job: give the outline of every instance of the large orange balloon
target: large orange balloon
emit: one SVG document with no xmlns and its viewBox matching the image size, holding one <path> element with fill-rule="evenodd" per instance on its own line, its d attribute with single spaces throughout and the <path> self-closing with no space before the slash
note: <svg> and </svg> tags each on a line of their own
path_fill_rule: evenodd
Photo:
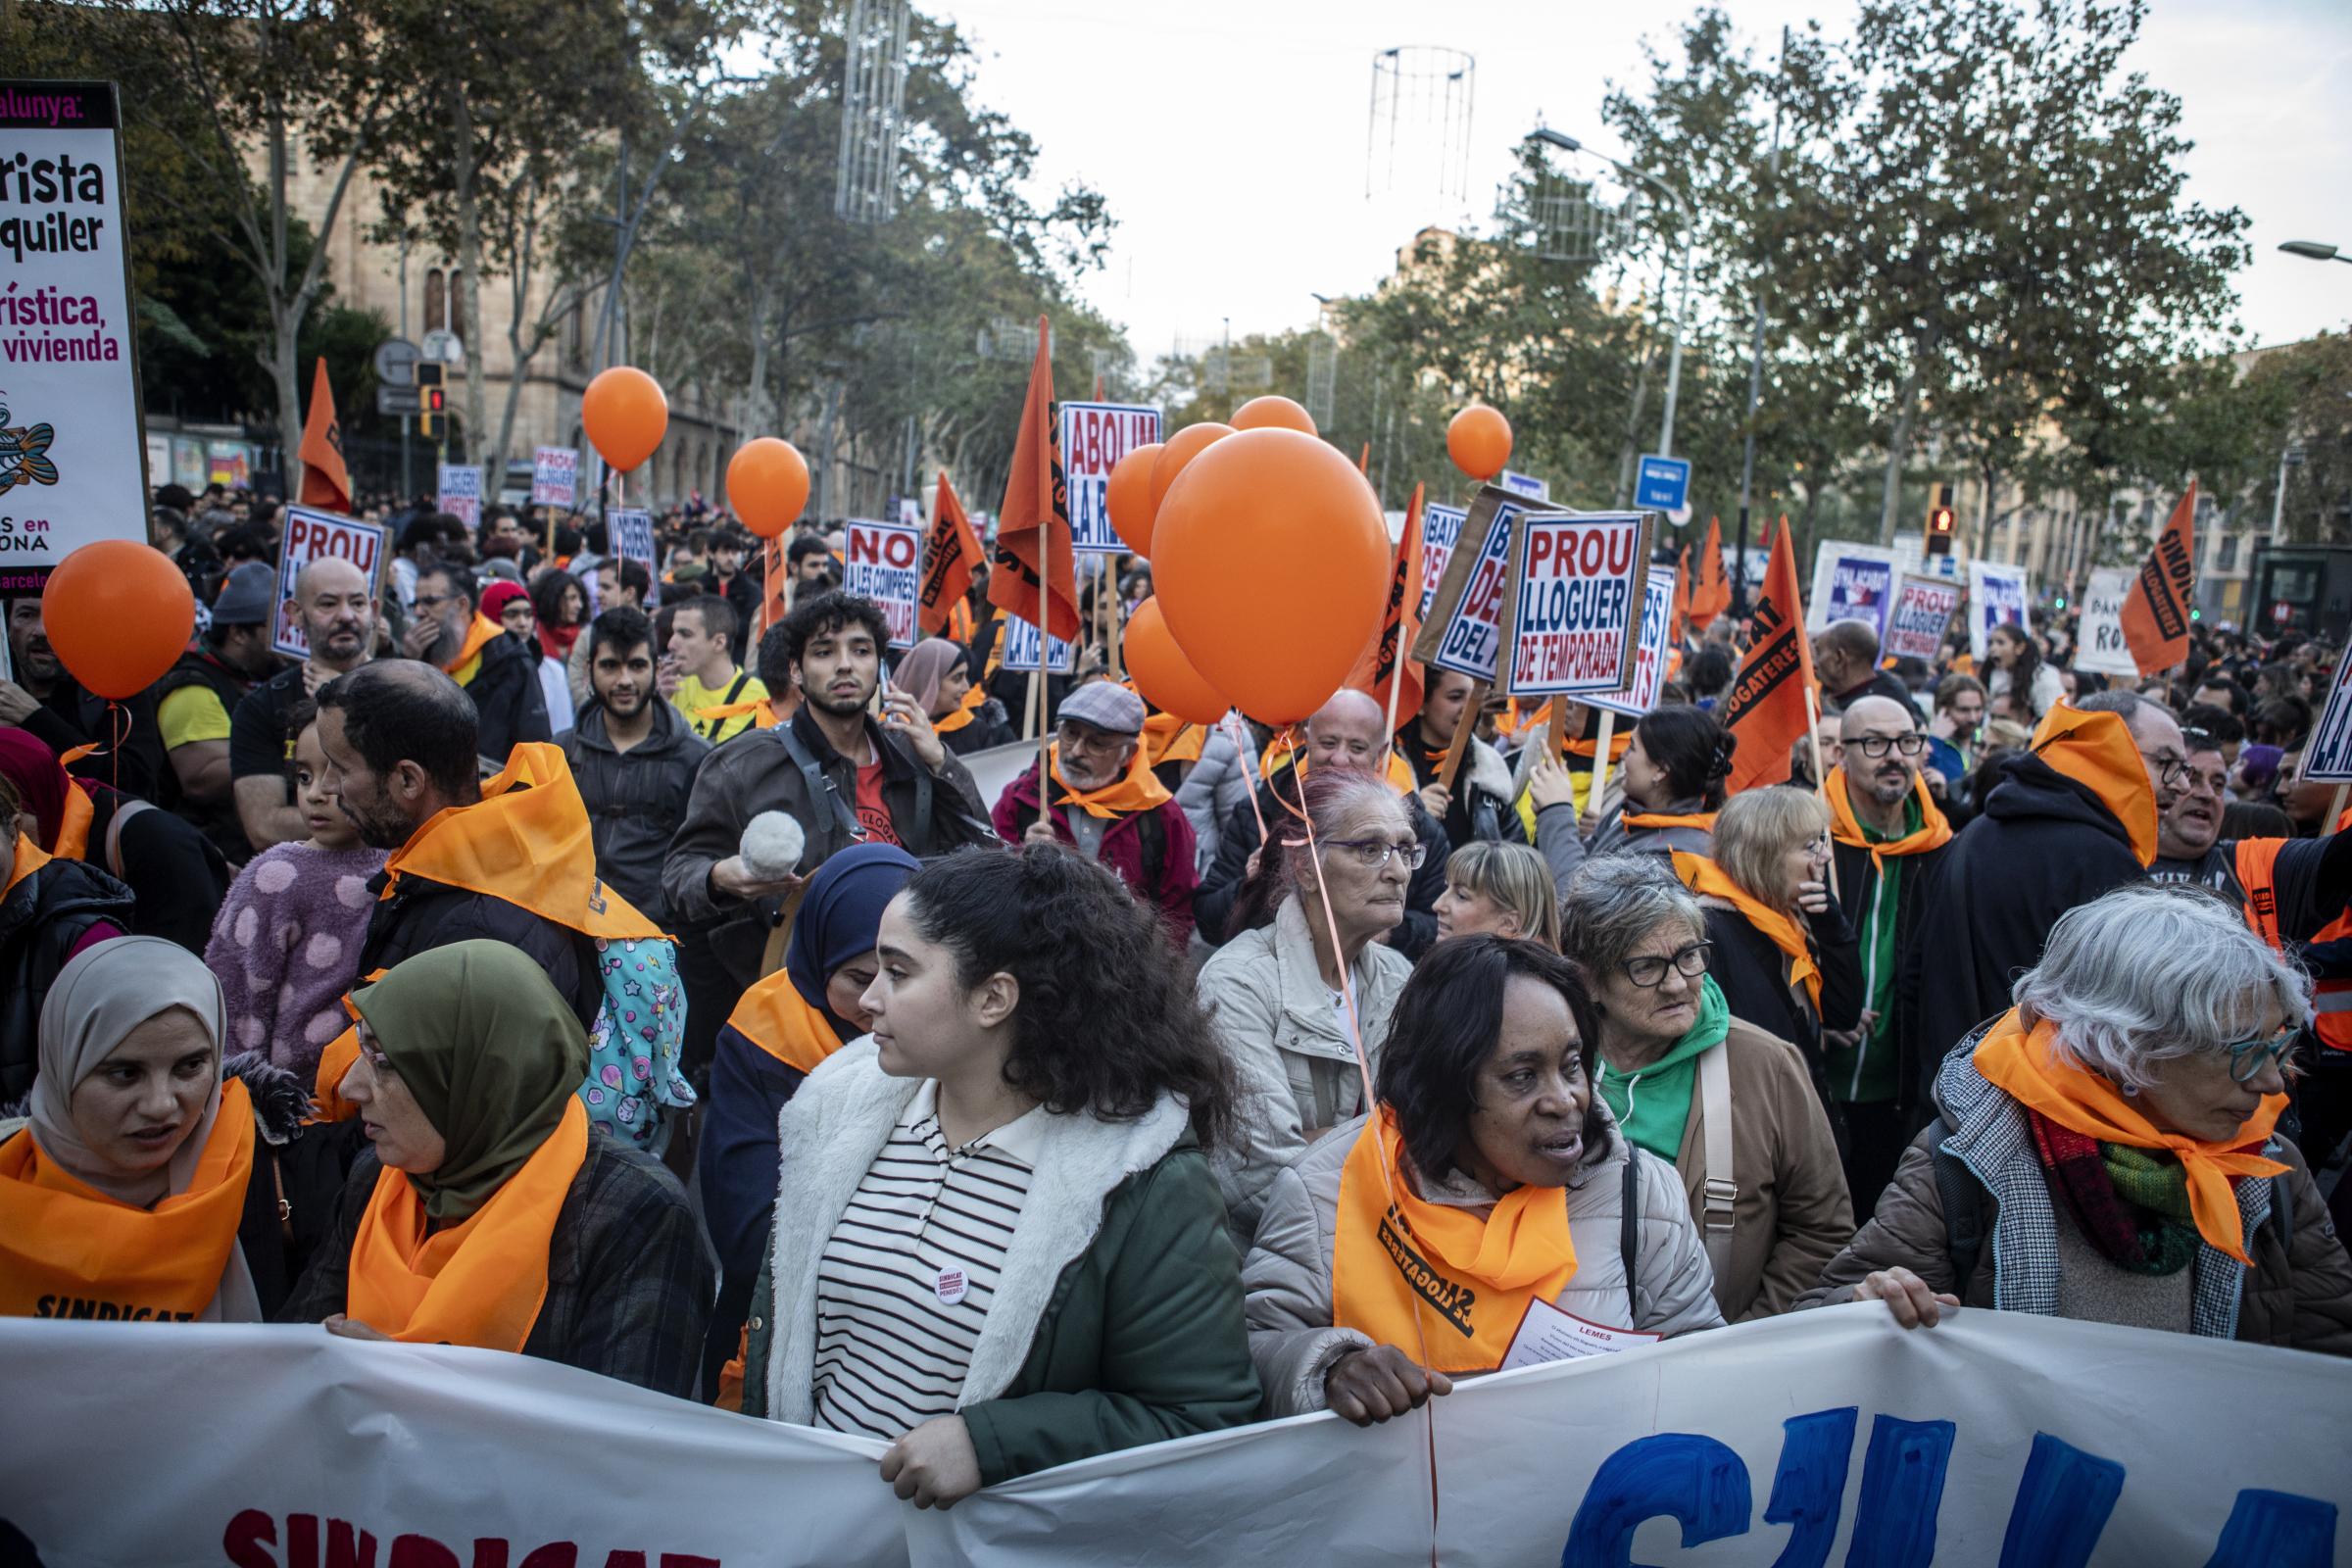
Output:
<svg viewBox="0 0 2352 1568">
<path fill-rule="evenodd" d="M 1262 428 L 1236 433 L 1199 454 L 1164 496 L 1154 525 L 1154 582 L 1167 624 L 1194 669 L 1250 715 L 1272 724 L 1294 722 L 1311 715 L 1342 685 L 1378 625 L 1392 567 L 1392 549 L 1379 500 L 1352 463 L 1327 443 L 1295 430 Z"/>
<path fill-rule="evenodd" d="M 86 544 L 68 554 L 52 570 L 40 600 L 47 640 L 67 670 L 87 690 L 103 698 L 124 701 L 163 677 L 185 650 L 194 629 L 195 604 L 187 580 L 170 559 L 146 544 L 114 539 Z"/>
<path fill-rule="evenodd" d="M 1215 724 L 1234 705 L 1199 674 L 1181 651 L 1166 625 L 1156 596 L 1145 600 L 1127 623 L 1123 646 L 1125 663 L 1139 693 L 1155 708 L 1193 723 Z"/>
<path fill-rule="evenodd" d="M 1205 448 L 1234 432 L 1233 426 L 1215 421 L 1201 421 L 1177 432 L 1165 442 L 1152 467 L 1151 498 L 1154 514 L 1152 528 L 1156 534 L 1156 513 L 1168 490 L 1180 472 Z"/>
<path fill-rule="evenodd" d="M 1289 428 L 1313 436 L 1319 434 L 1315 421 L 1303 407 L 1290 398 L 1277 395 L 1266 395 L 1250 400 L 1234 413 L 1231 422 L 1235 429 L 1265 428 Z"/>
<path fill-rule="evenodd" d="M 1153 467 L 1164 444 L 1155 442 L 1135 447 L 1117 461 L 1107 480 L 1105 504 L 1114 532 L 1139 556 L 1149 557 L 1155 509 L 1151 485 Z"/>
<path fill-rule="evenodd" d="M 668 412 L 665 394 L 652 376 L 632 367 L 613 367 L 595 376 L 582 395 L 581 422 L 596 451 L 615 469 L 626 472 L 636 469 L 658 449 L 666 431 Z"/>
<path fill-rule="evenodd" d="M 1508 463 L 1514 439 L 1509 423 L 1499 411 L 1485 405 L 1472 405 L 1458 412 L 1448 423 L 1447 448 L 1452 461 L 1470 477 L 1483 481 L 1494 478 Z"/>
<path fill-rule="evenodd" d="M 760 437 L 745 443 L 729 461 L 726 473 L 726 502 L 754 534 L 770 539 L 779 537 L 802 516 L 810 490 L 810 477 L 804 458 L 791 443 L 775 437 Z"/>
</svg>

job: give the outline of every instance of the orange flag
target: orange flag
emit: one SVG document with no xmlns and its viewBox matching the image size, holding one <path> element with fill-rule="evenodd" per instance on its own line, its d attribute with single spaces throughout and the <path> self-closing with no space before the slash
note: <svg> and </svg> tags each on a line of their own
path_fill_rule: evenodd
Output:
<svg viewBox="0 0 2352 1568">
<path fill-rule="evenodd" d="M 1681 646 L 1685 626 L 1690 623 L 1693 605 L 1693 585 L 1690 547 L 1686 544 L 1680 554 L 1670 619 L 1670 646 Z"/>
<path fill-rule="evenodd" d="M 968 592 L 974 569 L 985 561 L 977 536 L 944 470 L 938 477 L 933 522 L 924 547 L 924 567 L 918 605 L 918 625 L 925 635 L 939 636 L 948 625 L 956 608 Z"/>
<path fill-rule="evenodd" d="M 1365 442 L 1359 457 L 1359 473 L 1368 476 L 1369 451 L 1369 443 Z"/>
<path fill-rule="evenodd" d="M 2192 478 L 2127 593 L 2119 615 L 2121 630 L 2142 678 L 2183 663 L 2186 655 L 2195 578 L 2193 520 L 2197 489 Z"/>
<path fill-rule="evenodd" d="M 1789 529 L 1784 517 L 1774 533 L 1767 572 L 1749 618 L 1749 648 L 1719 715 L 1736 742 L 1735 764 L 1726 788 L 1731 792 L 1788 781 L 1790 774 L 1790 748 L 1804 735 L 1808 721 L 1806 695 L 1814 679 Z"/>
<path fill-rule="evenodd" d="M 298 503 L 324 510 L 346 513 L 350 512 L 350 483 L 342 448 L 342 435 L 323 357 L 317 359 L 312 399 L 298 456 L 304 467 Z"/>
<path fill-rule="evenodd" d="M 1423 675 L 1418 665 L 1399 652 L 1410 650 L 1419 632 L 1418 614 L 1423 564 L 1422 525 L 1423 486 L 1416 485 L 1395 555 L 1392 579 L 1380 631 L 1365 650 L 1345 684 L 1367 693 L 1386 707 L 1390 681 L 1400 669 L 1402 680 L 1395 710 L 1400 721 L 1418 713 L 1424 695 Z"/>
<path fill-rule="evenodd" d="M 780 537 L 762 539 L 761 601 L 758 627 L 761 635 L 787 614 L 790 578 L 786 542 Z"/>
<path fill-rule="evenodd" d="M 988 596 L 990 603 L 1066 641 L 1077 642 L 1081 632 L 1065 478 L 1059 457 L 1046 317 L 1040 316 L 1038 343 L 1000 517 Z"/>
<path fill-rule="evenodd" d="M 1711 516 L 1707 538 L 1696 564 L 1698 579 L 1692 587 L 1690 609 L 1690 623 L 1698 630 L 1704 631 L 1714 618 L 1730 608 L 1733 596 L 1724 567 L 1719 518 Z"/>
</svg>

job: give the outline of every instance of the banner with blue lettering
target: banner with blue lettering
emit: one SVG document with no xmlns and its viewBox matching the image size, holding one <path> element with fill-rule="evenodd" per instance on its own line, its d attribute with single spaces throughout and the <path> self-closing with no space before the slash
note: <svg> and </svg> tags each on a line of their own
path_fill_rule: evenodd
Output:
<svg viewBox="0 0 2352 1568">
<path fill-rule="evenodd" d="M 1098 403 L 1065 403 L 1058 405 L 1060 455 L 1065 481 L 1073 549 L 1079 553 L 1120 553 L 1129 548 L 1112 529 L 1106 505 L 1107 483 L 1111 469 L 1129 451 L 1160 440 L 1161 416 L 1156 407 Z"/>
<path fill-rule="evenodd" d="M 1642 627 L 1627 687 L 1612 693 L 1591 695 L 1581 699 L 1587 704 L 1638 719 L 1656 706 L 1673 649 L 1673 604 L 1678 578 L 1676 567 L 1651 564 L 1643 585 Z"/>
<path fill-rule="evenodd" d="M 1472 501 L 1428 602 L 1412 657 L 1424 664 L 1463 673 L 1492 686 L 1498 681 L 1511 543 L 1524 516 L 1540 508 L 1493 484 L 1484 486 Z"/>
<path fill-rule="evenodd" d="M 1988 657 L 1985 638 L 1993 627 L 2002 623 L 2024 627 L 2028 622 L 2029 585 L 2024 567 L 1975 560 L 1968 563 L 1969 604 L 1967 614 L 1972 658 L 1981 665 Z"/>
<path fill-rule="evenodd" d="M 1867 621 L 1884 643 L 1899 568 L 1896 551 L 1887 548 L 1827 539 L 1817 547 L 1811 592 L 1808 597 L 1808 631 L 1819 631 L 1836 622 L 1852 619 Z"/>
<path fill-rule="evenodd" d="M 1641 636 L 1643 602 L 1642 581 L 1648 565 L 1650 513 L 1532 513 L 1521 520 L 1511 551 L 1503 634 L 1508 653 L 1501 689 L 1516 697 L 1583 696 L 1617 692 L 1631 684 L 1635 652 Z"/>
</svg>

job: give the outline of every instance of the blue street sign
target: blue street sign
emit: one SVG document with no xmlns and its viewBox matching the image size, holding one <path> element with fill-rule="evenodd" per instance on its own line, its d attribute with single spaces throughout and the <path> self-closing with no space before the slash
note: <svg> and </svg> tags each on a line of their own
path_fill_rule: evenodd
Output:
<svg viewBox="0 0 2352 1568">
<path fill-rule="evenodd" d="M 1645 455 L 1641 458 L 1635 503 L 1637 507 L 1671 512 L 1681 511 L 1686 505 L 1691 465 L 1687 460 Z"/>
</svg>

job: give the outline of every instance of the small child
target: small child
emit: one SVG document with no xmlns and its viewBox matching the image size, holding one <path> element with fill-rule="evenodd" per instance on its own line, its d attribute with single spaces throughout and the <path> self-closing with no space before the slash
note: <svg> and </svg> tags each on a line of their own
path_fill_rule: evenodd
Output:
<svg viewBox="0 0 2352 1568">
<path fill-rule="evenodd" d="M 226 1051 L 264 1051 L 271 1062 L 311 1082 L 323 1050 L 351 1022 L 340 1002 L 352 982 L 374 895 L 368 882 L 381 870 L 387 854 L 361 846 L 357 830 L 326 784 L 327 766 L 318 735 L 315 705 L 305 702 L 292 716 L 298 734 L 292 763 L 297 805 L 312 832 L 309 840 L 276 845 L 260 854 L 239 872 L 217 917 L 205 956 L 221 985 L 229 1033 Z"/>
</svg>

